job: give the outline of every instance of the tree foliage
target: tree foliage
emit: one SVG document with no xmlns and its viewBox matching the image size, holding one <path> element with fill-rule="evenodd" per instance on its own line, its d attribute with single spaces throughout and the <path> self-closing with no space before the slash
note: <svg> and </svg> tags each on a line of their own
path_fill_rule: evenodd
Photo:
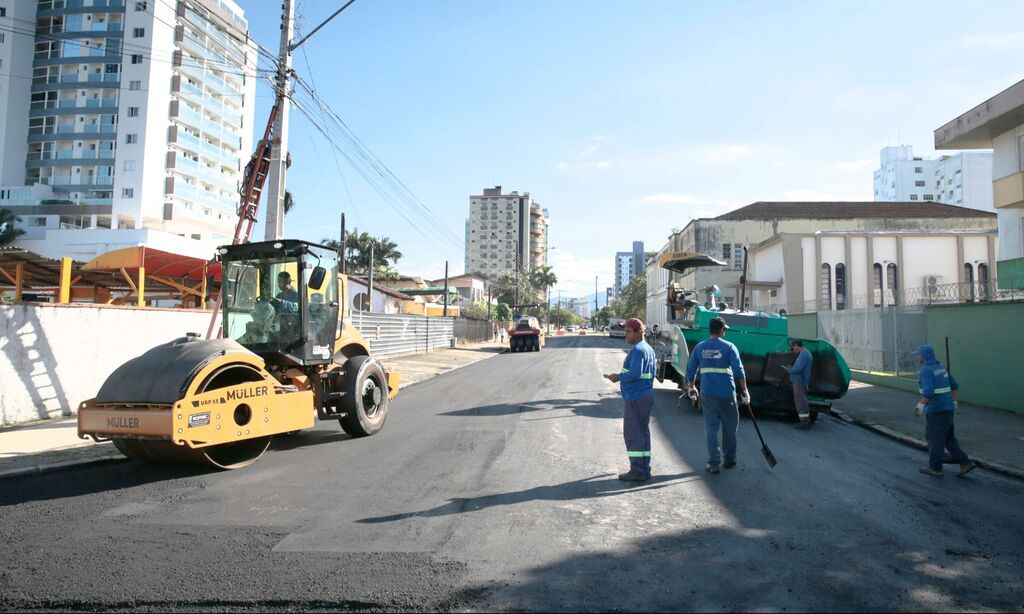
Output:
<svg viewBox="0 0 1024 614">
<path fill-rule="evenodd" d="M 374 275 L 381 279 L 398 278 L 398 272 L 395 266 L 402 255 L 396 243 L 386 236 L 374 237 L 365 232 L 360 233 L 357 229 L 348 234 L 346 240 L 345 258 L 349 273 L 365 274 L 369 273 L 371 252 L 372 248 Z M 340 244 L 339 240 L 326 238 L 320 242 L 325 246 L 337 250 Z"/>
<path fill-rule="evenodd" d="M 487 303 L 483 301 L 478 301 L 470 305 L 461 307 L 460 314 L 463 317 L 481 320 L 485 320 L 488 319 L 488 310 Z M 491 314 L 493 317 L 493 308 Z"/>
<path fill-rule="evenodd" d="M 495 318 L 500 321 L 510 321 L 512 318 L 512 313 L 510 308 L 508 304 L 504 302 L 499 302 L 496 308 L 495 313 Z"/>
<path fill-rule="evenodd" d="M 647 285 L 645 276 L 635 276 L 623 291 L 619 299 L 612 301 L 597 313 L 597 323 L 601 325 L 608 325 L 613 319 L 626 319 L 635 317 L 643 320 L 646 316 L 646 301 Z"/>
<path fill-rule="evenodd" d="M 0 246 L 8 245 L 20 236 L 24 234 L 24 230 L 16 227 L 16 223 L 20 222 L 21 218 L 17 216 L 9 209 L 0 209 Z"/>
</svg>

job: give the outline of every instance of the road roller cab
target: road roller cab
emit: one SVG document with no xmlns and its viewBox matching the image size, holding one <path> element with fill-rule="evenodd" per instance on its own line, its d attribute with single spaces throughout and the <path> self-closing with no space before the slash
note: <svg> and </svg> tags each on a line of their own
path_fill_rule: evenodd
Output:
<svg viewBox="0 0 1024 614">
<path fill-rule="evenodd" d="M 159 462 L 180 462 L 235 469 L 252 463 L 268 448 L 271 437 L 312 427 L 315 419 L 337 419 L 350 436 L 372 435 L 384 427 L 389 401 L 398 391 L 398 376 L 370 357 L 370 346 L 358 331 L 346 322 L 347 277 L 339 274 L 337 252 L 319 245 L 291 239 L 226 246 L 217 250 L 222 266 L 222 339 L 203 340 L 191 333 L 152 349 L 118 367 L 102 385 L 96 397 L 79 405 L 79 436 L 112 441 L 129 458 Z"/>
</svg>

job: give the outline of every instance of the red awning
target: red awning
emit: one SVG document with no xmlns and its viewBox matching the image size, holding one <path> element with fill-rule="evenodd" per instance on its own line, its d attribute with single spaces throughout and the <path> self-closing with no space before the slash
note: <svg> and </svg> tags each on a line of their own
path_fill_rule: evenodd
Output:
<svg viewBox="0 0 1024 614">
<path fill-rule="evenodd" d="M 136 246 L 111 251 L 98 256 L 82 266 L 83 270 L 101 271 L 106 270 L 115 270 L 137 271 L 140 266 L 144 266 L 146 275 L 179 278 L 201 279 L 205 264 L 208 277 L 212 275 L 215 280 L 221 280 L 221 263 L 214 261 L 209 261 L 199 258 L 176 254 L 143 246 Z"/>
</svg>

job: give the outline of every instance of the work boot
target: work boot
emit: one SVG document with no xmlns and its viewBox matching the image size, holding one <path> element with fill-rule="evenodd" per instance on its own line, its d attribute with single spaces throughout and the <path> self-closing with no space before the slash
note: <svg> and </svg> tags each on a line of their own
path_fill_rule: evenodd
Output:
<svg viewBox="0 0 1024 614">
<path fill-rule="evenodd" d="M 961 464 L 959 470 L 956 475 L 958 477 L 964 477 L 971 471 L 978 466 L 976 462 L 970 461 L 969 462 Z"/>
<path fill-rule="evenodd" d="M 919 470 L 920 473 L 936 477 L 943 477 L 943 472 L 940 470 L 931 469 L 933 468 L 927 466 L 925 467 L 921 467 Z"/>
<path fill-rule="evenodd" d="M 631 471 L 624 473 L 618 475 L 618 479 L 629 482 L 642 482 L 650 480 L 650 476 L 636 473 L 631 470 Z"/>
<path fill-rule="evenodd" d="M 800 430 L 807 430 L 811 428 L 812 424 L 809 418 L 801 418 L 793 427 Z"/>
<path fill-rule="evenodd" d="M 736 466 L 736 460 L 734 459 L 732 460 L 727 460 L 723 463 L 723 467 L 727 469 L 728 469 L 732 468 Z"/>
<path fill-rule="evenodd" d="M 719 469 L 718 465 L 710 463 L 708 463 L 706 467 L 706 471 L 709 473 L 714 474 L 718 474 L 720 470 Z"/>
</svg>

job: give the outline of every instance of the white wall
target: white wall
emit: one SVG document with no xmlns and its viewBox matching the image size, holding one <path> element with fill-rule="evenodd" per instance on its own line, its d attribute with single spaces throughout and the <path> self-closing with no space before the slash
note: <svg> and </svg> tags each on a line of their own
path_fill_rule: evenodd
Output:
<svg viewBox="0 0 1024 614">
<path fill-rule="evenodd" d="M 0 425 L 11 425 L 40 419 L 74 415 L 79 403 L 93 397 L 108 375 L 124 362 L 154 347 L 190 332 L 205 333 L 210 320 L 209 312 L 81 305 L 42 305 L 21 303 L 0 306 Z"/>
<path fill-rule="evenodd" d="M 847 263 L 848 303 L 853 297 L 862 296 L 867 296 L 870 291 L 871 276 L 873 271 L 867 261 L 867 237 L 851 237 L 850 242 L 850 253 L 851 261 Z"/>
<path fill-rule="evenodd" d="M 904 281 L 904 290 L 923 287 L 925 276 L 935 275 L 942 276 L 942 284 L 953 284 L 958 282 L 958 273 L 962 266 L 957 260 L 957 242 L 955 237 L 918 237 L 908 236 L 903 239 L 903 250 L 902 277 Z"/>
<path fill-rule="evenodd" d="M 815 300 L 817 293 L 817 289 L 820 273 L 817 261 L 816 243 L 814 237 L 803 237 L 801 240 L 801 247 L 803 259 L 803 294 L 805 303 Z"/>
</svg>

